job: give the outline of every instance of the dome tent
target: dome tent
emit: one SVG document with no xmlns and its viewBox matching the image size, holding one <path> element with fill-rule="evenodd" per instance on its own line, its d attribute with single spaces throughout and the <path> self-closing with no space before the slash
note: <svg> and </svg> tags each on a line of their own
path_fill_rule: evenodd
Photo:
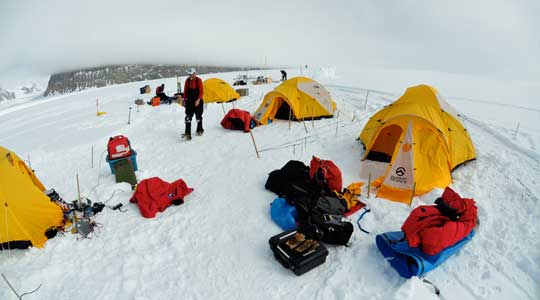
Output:
<svg viewBox="0 0 540 300">
<path fill-rule="evenodd" d="M 331 118 L 336 108 L 336 104 L 331 98 L 327 90 L 319 83 L 307 77 L 296 77 L 285 81 L 278 86 L 272 91 L 266 94 L 261 104 L 254 114 L 254 118 L 261 124 L 268 124 L 269 120 L 278 119 L 289 119 L 289 117 L 293 120 Z"/>
<path fill-rule="evenodd" d="M 42 247 L 47 240 L 46 232 L 57 227 L 62 226 L 64 218 L 62 209 L 57 205 L 46 195 L 44 186 L 34 174 L 16 154 L 0 146 L 0 204 L 2 208 L 0 211 L 0 239 L 1 249 L 22 248 L 28 248 L 29 246 Z"/>
<path fill-rule="evenodd" d="M 239 99 L 240 95 L 226 82 L 220 79 L 216 78 L 211 78 L 204 81 L 203 84 L 204 94 L 203 99 L 204 103 L 208 103 L 215 102 L 219 103 L 226 102 L 230 102 Z"/>
<path fill-rule="evenodd" d="M 383 176 L 374 181 L 374 185 L 380 185 L 377 196 L 400 202 L 409 203 L 414 195 L 420 195 L 430 191 L 435 187 L 444 188 L 452 182 L 451 173 L 454 168 L 466 162 L 475 158 L 475 149 L 467 131 L 461 123 L 457 113 L 439 94 L 435 88 L 427 85 L 421 85 L 408 88 L 404 94 L 396 101 L 374 114 L 366 124 L 360 135 L 360 140 L 364 143 L 365 151 L 363 159 L 386 162 L 390 163 Z"/>
</svg>

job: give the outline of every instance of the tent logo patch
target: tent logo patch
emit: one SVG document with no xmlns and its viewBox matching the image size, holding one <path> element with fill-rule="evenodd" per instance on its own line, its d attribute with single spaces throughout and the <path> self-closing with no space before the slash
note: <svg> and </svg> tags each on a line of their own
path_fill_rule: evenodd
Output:
<svg viewBox="0 0 540 300">
<path fill-rule="evenodd" d="M 397 176 L 402 177 L 404 174 L 405 176 L 406 171 L 404 167 L 398 167 L 395 172 Z"/>
</svg>

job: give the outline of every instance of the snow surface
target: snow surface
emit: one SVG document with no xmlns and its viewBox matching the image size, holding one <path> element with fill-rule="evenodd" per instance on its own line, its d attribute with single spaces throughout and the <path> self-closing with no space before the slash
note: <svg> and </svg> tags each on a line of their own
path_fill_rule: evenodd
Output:
<svg viewBox="0 0 540 300">
<path fill-rule="evenodd" d="M 226 110 L 235 107 L 254 112 L 264 95 L 279 83 L 249 86 L 249 95 L 234 103 L 206 105 L 204 114 L 205 134 L 188 142 L 180 140 L 185 112 L 177 105 L 135 108 L 134 99 L 149 99 L 151 95 L 138 95 L 139 87 L 148 83 L 153 87 L 163 82 L 169 95 L 176 87 L 175 78 L 133 83 L 88 90 L 66 95 L 0 104 L 0 145 L 14 151 L 29 162 L 46 187 L 56 189 L 66 201 L 77 198 L 76 174 L 80 177 L 82 194 L 94 201 L 107 201 L 108 206 L 122 202 L 127 209 L 124 213 L 107 209 L 94 218 L 102 227 L 89 239 L 82 239 L 76 234 L 66 233 L 48 241 L 43 249 L 13 250 L 0 252 L 0 270 L 20 294 L 31 291 L 42 284 L 39 290 L 23 299 L 436 299 L 433 288 L 418 278 L 406 280 L 400 277 L 381 256 L 375 244 L 375 234 L 398 230 L 414 206 L 431 203 L 442 191 L 436 190 L 414 199 L 412 207 L 376 198 L 364 188 L 362 198 L 373 210 L 362 219 L 362 226 L 373 233 L 369 235 L 356 229 L 348 247 L 328 246 L 330 254 L 325 264 L 299 277 L 281 266 L 274 258 L 267 240 L 282 231 L 272 221 L 269 213 L 270 203 L 276 196 L 263 188 L 269 172 L 294 159 L 309 163 L 312 155 L 333 160 L 342 170 L 344 184 L 366 179 L 367 164 L 360 161 L 363 150 L 356 138 L 371 115 L 400 96 L 408 85 L 431 83 L 463 116 L 477 150 L 477 159 L 454 171 L 452 188 L 465 197 L 474 198 L 479 209 L 480 229 L 471 242 L 442 265 L 424 276 L 440 288 L 443 299 L 540 299 L 540 215 L 539 194 L 540 157 L 537 148 L 540 144 L 540 130 L 538 126 L 540 85 L 533 83 L 494 82 L 461 75 L 399 70 L 375 70 L 363 69 L 344 71 L 327 68 L 289 69 L 289 78 L 300 74 L 312 76 L 327 87 L 341 110 L 336 118 L 303 123 L 279 121 L 252 130 L 262 158 L 257 158 L 249 133 L 224 130 L 219 124 Z M 171 181 L 181 178 L 196 190 L 186 198 L 184 205 L 171 207 L 153 219 L 144 219 L 136 206 L 127 202 L 133 193 L 127 183 L 117 184 L 104 159 L 107 139 L 116 134 L 127 135 L 138 154 L 138 180 L 155 176 Z M 0 279 L 0 299 L 17 299 L 4 281 Z M 279 80 L 279 70 L 249 71 L 249 76 L 268 75 Z M 200 76 L 204 78 L 218 77 L 230 82 L 241 72 Z M 96 98 L 106 115 L 96 117 Z M 132 120 L 128 126 L 129 106 Z M 357 213 L 350 218 L 356 224 Z"/>
</svg>

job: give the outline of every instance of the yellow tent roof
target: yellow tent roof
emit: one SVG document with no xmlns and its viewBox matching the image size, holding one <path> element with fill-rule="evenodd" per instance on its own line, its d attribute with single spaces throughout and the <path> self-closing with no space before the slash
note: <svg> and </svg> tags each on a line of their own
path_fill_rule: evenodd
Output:
<svg viewBox="0 0 540 300">
<path fill-rule="evenodd" d="M 284 82 L 266 95 L 259 107 L 254 114 L 254 118 L 261 124 L 267 124 L 269 119 L 280 118 L 281 112 L 287 116 L 283 118 L 288 120 L 289 114 L 292 120 L 297 120 L 326 117 L 332 117 L 337 105 L 332 99 L 327 90 L 320 84 L 312 79 L 305 77 L 295 77 Z"/>
<path fill-rule="evenodd" d="M 218 102 L 218 103 L 223 102 L 228 102 L 236 100 L 240 98 L 240 95 L 226 82 L 220 79 L 216 78 L 211 78 L 203 81 L 203 88 L 204 92 L 203 95 L 203 99 L 205 103 Z"/>
<path fill-rule="evenodd" d="M 61 208 L 50 200 L 44 193 L 45 189 L 43 185 L 30 169 L 26 165 L 16 154 L 0 146 L 0 244 L 12 242 L 30 241 L 33 246 L 38 247 L 42 247 L 47 239 L 45 232 L 50 229 L 56 227 L 61 226 L 63 222 L 63 212 Z"/>
<path fill-rule="evenodd" d="M 435 187 L 443 188 L 451 183 L 451 171 L 460 164 L 475 158 L 475 152 L 474 147 L 467 131 L 461 123 L 456 112 L 439 94 L 435 88 L 427 85 L 421 85 L 408 88 L 404 94 L 396 101 L 373 115 L 362 130 L 360 137 L 366 148 L 364 159 L 376 156 L 390 158 L 390 164 L 384 176 L 375 183 L 381 185 L 378 195 L 384 197 L 408 203 L 412 197 L 412 189 L 415 195 L 419 195 L 429 191 Z"/>
</svg>

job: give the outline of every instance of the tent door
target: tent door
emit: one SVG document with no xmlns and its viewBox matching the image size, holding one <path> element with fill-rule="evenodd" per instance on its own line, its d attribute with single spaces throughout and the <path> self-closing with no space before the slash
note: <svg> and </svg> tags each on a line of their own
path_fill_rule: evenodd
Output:
<svg viewBox="0 0 540 300">
<path fill-rule="evenodd" d="M 291 116 L 291 120 L 296 120 L 296 119 L 293 112 L 292 112 L 290 107 L 288 103 L 282 98 L 277 98 L 273 101 L 278 101 L 278 107 L 279 107 L 275 115 L 275 119 L 289 120 L 289 116 Z"/>
<path fill-rule="evenodd" d="M 368 154 L 365 158 L 369 160 L 390 163 L 397 143 L 402 134 L 403 131 L 401 127 L 393 124 L 383 128 L 379 133 Z"/>
</svg>

